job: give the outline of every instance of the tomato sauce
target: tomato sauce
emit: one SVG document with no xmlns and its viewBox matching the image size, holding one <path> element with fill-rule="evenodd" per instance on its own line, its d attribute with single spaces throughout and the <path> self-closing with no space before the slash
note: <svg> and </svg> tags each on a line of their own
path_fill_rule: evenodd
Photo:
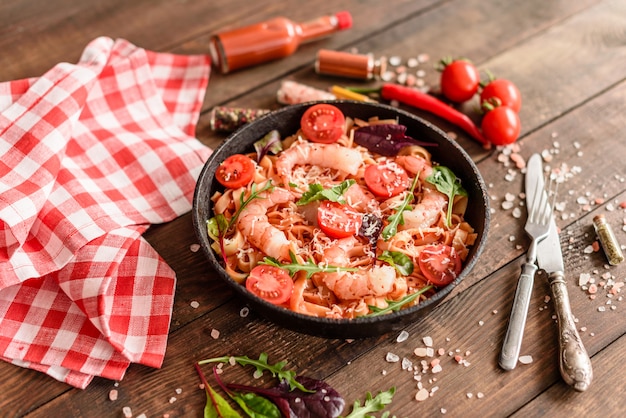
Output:
<svg viewBox="0 0 626 418">
<path fill-rule="evenodd" d="M 212 60 L 215 66 L 224 74 L 243 68 L 282 58 L 293 54 L 299 46 L 303 43 L 324 37 L 338 31 L 350 28 L 352 24 L 350 12 L 344 11 L 331 15 L 323 16 L 305 23 L 298 23 L 284 17 L 279 17 L 248 26 L 216 34 L 212 38 L 209 47 Z"/>
</svg>

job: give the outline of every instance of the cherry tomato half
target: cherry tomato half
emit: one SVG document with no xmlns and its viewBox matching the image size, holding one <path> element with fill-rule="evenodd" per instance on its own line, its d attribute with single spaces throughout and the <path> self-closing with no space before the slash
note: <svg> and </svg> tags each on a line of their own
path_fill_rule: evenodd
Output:
<svg viewBox="0 0 626 418">
<path fill-rule="evenodd" d="M 477 92 L 479 87 L 480 79 L 479 73 L 477 69 L 470 61 L 459 59 L 447 64 L 442 71 L 440 79 L 441 90 L 443 95 L 450 100 L 458 103 L 466 101 L 472 98 Z"/>
<path fill-rule="evenodd" d="M 418 262 L 420 269 L 425 277 L 432 283 L 437 286 L 444 286 L 450 283 L 460 274 L 462 266 L 460 258 L 454 248 L 450 246 L 441 244 L 443 245 L 429 245 L 423 248 L 418 258 Z"/>
<path fill-rule="evenodd" d="M 365 169 L 364 178 L 366 185 L 373 194 L 380 197 L 391 197 L 398 194 L 407 188 L 409 184 L 407 172 L 395 162 L 389 162 L 381 164 L 375 165 L 370 165 Z"/>
<path fill-rule="evenodd" d="M 344 238 L 356 235 L 361 227 L 362 221 L 362 214 L 356 211 L 348 205 L 328 200 L 324 200 L 320 204 L 317 215 L 318 224 L 321 230 L 327 235 L 332 238 Z"/>
<path fill-rule="evenodd" d="M 519 136 L 521 129 L 521 123 L 518 114 L 512 109 L 506 106 L 497 106 L 485 114 L 481 123 L 481 127 L 484 137 L 491 143 L 497 146 L 511 144 L 515 142 Z"/>
<path fill-rule="evenodd" d="M 340 109 L 332 105 L 323 103 L 311 106 L 306 110 L 301 119 L 301 128 L 305 136 L 311 141 L 321 143 L 333 143 L 337 141 L 344 132 L 345 118 Z"/>
<path fill-rule="evenodd" d="M 246 289 L 255 295 L 273 304 L 280 305 L 285 303 L 290 300 L 294 285 L 292 279 L 286 270 L 273 266 L 260 264 L 253 268 L 246 280 Z"/>
<path fill-rule="evenodd" d="M 520 113 L 522 99 L 520 91 L 514 83 L 505 79 L 496 79 L 489 82 L 482 90 L 480 94 L 480 101 L 481 103 L 489 102 L 496 98 L 498 99 L 501 105 L 511 107 L 515 112 Z"/>
<path fill-rule="evenodd" d="M 248 157 L 241 154 L 235 154 L 230 156 L 220 164 L 216 171 L 215 176 L 219 183 L 228 188 L 235 189 L 246 185 L 252 181 L 255 173 L 255 163 Z"/>
</svg>

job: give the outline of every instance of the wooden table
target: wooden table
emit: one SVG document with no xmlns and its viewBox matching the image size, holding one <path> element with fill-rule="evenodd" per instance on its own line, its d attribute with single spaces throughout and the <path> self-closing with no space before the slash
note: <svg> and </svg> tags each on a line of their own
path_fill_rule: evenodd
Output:
<svg viewBox="0 0 626 418">
<path fill-rule="evenodd" d="M 532 362 L 507 373 L 496 365 L 520 268 L 529 241 L 523 230 L 525 210 L 519 219 L 502 203 L 509 199 L 519 208 L 524 174 L 507 160 L 504 150 L 485 150 L 458 129 L 425 112 L 412 111 L 457 135 L 457 140 L 474 159 L 488 187 L 493 211 L 487 247 L 472 272 L 429 317 L 408 327 L 409 340 L 396 343 L 397 333 L 361 340 L 328 340 L 282 329 L 254 315 L 240 317 L 242 306 L 210 268 L 202 253 L 190 250 L 196 242 L 190 214 L 148 230 L 146 237 L 177 273 L 178 283 L 167 355 L 162 370 L 132 364 L 121 383 L 96 378 L 86 390 L 76 390 L 41 374 L 5 363 L 0 363 L 0 416 L 120 417 L 124 407 L 131 407 L 134 416 L 202 417 L 205 396 L 192 363 L 205 358 L 234 354 L 257 356 L 265 350 L 273 361 L 285 360 L 298 373 L 325 380 L 342 394 L 349 405 L 369 392 L 398 388 L 389 410 L 397 416 L 617 416 L 624 411 L 626 328 L 624 292 L 611 294 L 611 282 L 623 283 L 626 277 L 626 263 L 608 268 L 603 253 L 587 251 L 596 238 L 591 224 L 595 214 L 605 213 L 622 243 L 626 243 L 626 212 L 619 204 L 626 201 L 626 2 L 615 0 L 531 0 L 520 2 L 489 0 L 331 1 L 213 0 L 148 0 L 124 1 L 25 0 L 0 2 L 0 81 L 39 75 L 59 61 L 75 62 L 84 46 L 96 36 L 122 37 L 146 49 L 187 54 L 206 53 L 208 36 L 223 27 L 243 25 L 283 14 L 298 21 L 343 9 L 353 12 L 354 28 L 302 47 L 292 57 L 228 75 L 212 74 L 197 132 L 198 140 L 215 148 L 226 136 L 210 131 L 208 113 L 214 105 L 279 108 L 274 96 L 282 80 L 289 78 L 324 90 L 334 84 L 354 85 L 354 81 L 318 76 L 313 70 L 314 54 L 321 48 L 358 51 L 405 59 L 426 53 L 430 61 L 421 65 L 426 85 L 439 88 L 434 63 L 443 56 L 468 57 L 480 68 L 514 81 L 522 91 L 520 154 L 525 158 L 536 152 L 552 157 L 551 167 L 570 170 L 571 175 L 560 189 L 559 201 L 565 204 L 558 216 L 572 308 L 584 343 L 592 358 L 595 379 L 587 392 L 576 392 L 562 382 L 557 364 L 557 329 L 545 273 L 536 279 L 521 354 L 532 356 Z M 418 384 L 413 373 L 385 360 L 388 352 L 421 363 L 412 351 L 424 345 L 423 337 L 432 337 L 435 349 L 443 349 L 441 373 L 417 373 L 432 396 L 421 402 L 415 400 Z M 579 284 L 579 277 L 589 273 L 599 287 L 593 296 Z M 229 375 L 243 383 L 251 381 L 247 370 Z M 473 104 L 462 109 L 477 118 Z M 118 400 L 109 400 L 110 390 L 118 390 Z"/>
</svg>

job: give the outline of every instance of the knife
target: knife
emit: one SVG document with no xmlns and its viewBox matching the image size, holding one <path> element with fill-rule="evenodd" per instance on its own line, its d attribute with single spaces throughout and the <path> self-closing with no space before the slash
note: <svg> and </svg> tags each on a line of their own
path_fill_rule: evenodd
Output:
<svg viewBox="0 0 626 418">
<path fill-rule="evenodd" d="M 518 362 L 529 307 L 534 283 L 534 277 L 537 270 L 536 261 L 538 248 L 537 243 L 545 239 L 545 233 L 541 236 L 532 236 L 533 240 L 528 248 L 525 261 L 517 283 L 510 316 L 499 359 L 499 366 L 505 370 L 513 370 Z M 539 189 L 538 184 L 543 188 L 543 172 L 540 160 L 529 160 L 525 177 L 525 187 L 527 207 L 532 208 L 532 200 Z M 525 230 L 528 226 L 529 218 Z"/>
<path fill-rule="evenodd" d="M 590 386 L 593 376 L 591 361 L 579 335 L 571 310 L 567 288 L 564 275 L 564 264 L 559 236 L 554 217 L 551 221 L 549 236 L 538 244 L 538 254 L 537 259 L 539 267 L 548 273 L 548 278 L 551 290 L 558 323 L 559 345 L 559 360 L 560 372 L 564 381 L 578 391 L 584 391 Z M 535 192 L 536 188 L 544 188 L 543 176 L 539 175 L 540 181 L 526 190 L 527 196 L 527 203 L 530 207 L 535 196 L 539 197 Z M 527 171 L 539 169 L 543 174 L 541 155 L 535 154 L 528 160 Z"/>
</svg>

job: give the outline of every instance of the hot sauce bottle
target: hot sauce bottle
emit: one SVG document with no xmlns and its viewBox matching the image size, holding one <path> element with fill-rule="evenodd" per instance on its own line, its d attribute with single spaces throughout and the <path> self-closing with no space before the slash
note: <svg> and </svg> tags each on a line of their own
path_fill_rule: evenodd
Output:
<svg viewBox="0 0 626 418">
<path fill-rule="evenodd" d="M 241 28 L 216 34 L 210 40 L 209 49 L 212 60 L 221 73 L 225 74 L 233 71 L 292 55 L 301 44 L 321 38 L 352 26 L 352 18 L 349 12 L 343 11 L 332 15 L 323 16 L 305 23 L 298 23 L 284 17 L 279 17 Z"/>
</svg>

